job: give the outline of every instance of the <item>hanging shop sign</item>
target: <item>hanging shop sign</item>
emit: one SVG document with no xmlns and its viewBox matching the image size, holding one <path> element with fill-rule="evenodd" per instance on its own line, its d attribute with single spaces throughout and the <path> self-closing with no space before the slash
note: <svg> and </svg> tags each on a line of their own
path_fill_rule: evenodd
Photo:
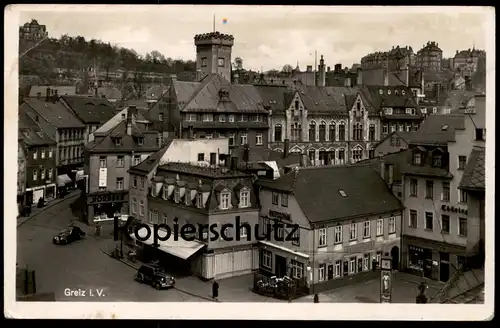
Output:
<svg viewBox="0 0 500 328">
<path fill-rule="evenodd" d="M 380 284 L 381 288 L 380 293 L 380 303 L 391 303 L 392 293 L 392 282 L 393 278 L 392 269 L 392 258 L 388 257 L 382 257 L 381 262 L 381 267 Z"/>
</svg>

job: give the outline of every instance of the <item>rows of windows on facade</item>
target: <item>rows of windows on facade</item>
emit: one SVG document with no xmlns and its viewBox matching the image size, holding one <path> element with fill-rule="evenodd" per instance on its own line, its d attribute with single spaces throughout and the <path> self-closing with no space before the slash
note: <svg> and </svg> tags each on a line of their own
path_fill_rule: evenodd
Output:
<svg viewBox="0 0 500 328">
<path fill-rule="evenodd" d="M 333 237 L 334 245 L 336 251 L 340 251 L 345 243 L 354 243 L 358 241 L 358 233 L 362 234 L 364 240 L 372 239 L 372 221 L 366 221 L 357 223 L 352 222 L 345 225 L 338 225 L 334 227 L 333 236 L 328 235 L 329 230 L 325 228 L 318 229 L 318 249 L 326 249 L 328 245 L 327 241 Z M 380 263 L 382 252 L 368 253 L 363 254 L 362 262 L 356 262 L 356 257 L 349 258 L 348 261 L 344 261 L 344 266 L 342 266 L 342 260 L 336 260 L 335 263 L 333 277 L 336 278 L 346 275 L 352 275 L 364 271 L 368 271 L 372 269 L 374 264 L 372 262 Z M 380 218 L 375 221 L 376 239 L 383 239 L 386 222 L 388 226 L 388 236 L 396 236 L 396 217 L 390 217 L 387 219 Z M 288 207 L 288 195 L 284 193 L 272 192 L 272 204 L 276 206 Z M 299 279 L 304 277 L 304 264 L 291 259 L 292 277 Z M 261 251 L 261 264 L 264 269 L 272 270 L 272 252 L 262 249 Z M 268 218 L 261 218 L 261 230 L 263 234 L 267 234 L 269 225 L 273 230 L 272 220 Z M 327 267 L 327 263 L 319 263 L 319 282 L 327 280 L 326 271 Z M 278 227 L 276 234 L 279 240 L 283 240 L 285 227 Z M 293 245 L 300 246 L 300 231 L 297 231 L 292 242 Z M 348 227 L 348 232 L 347 236 L 343 233 Z"/>
<path fill-rule="evenodd" d="M 118 155 L 117 157 L 116 164 L 115 168 L 125 168 L 125 156 L 123 155 Z M 99 159 L 99 167 L 101 168 L 112 169 L 112 168 L 108 166 L 107 156 L 100 156 Z M 124 177 L 117 177 L 116 180 L 116 190 L 124 190 Z M 133 155 L 131 159 L 131 161 L 130 166 L 134 166 L 139 164 L 141 161 L 141 155 Z M 101 191 L 106 191 L 107 189 L 106 187 L 100 186 L 99 189 Z M 117 142 L 119 146 L 121 144 L 119 141 L 115 141 L 115 145 Z M 120 138 L 115 138 L 118 139 Z"/>
<path fill-rule="evenodd" d="M 37 169 L 33 169 L 33 173 L 32 175 L 33 181 L 35 181 L 42 180 L 40 181 L 50 180 L 53 178 L 55 173 L 52 168 L 44 169 L 46 168 L 41 167 Z M 40 157 L 42 159 L 48 158 L 52 158 L 53 156 L 53 148 L 43 148 L 39 149 L 34 149 L 34 150 L 32 154 L 34 160 L 36 160 Z"/>
<path fill-rule="evenodd" d="M 205 208 L 206 196 L 204 199 L 204 192 L 193 189 L 189 190 L 185 184 L 175 185 L 165 185 L 158 194 L 155 188 L 151 188 L 150 197 L 161 197 L 161 199 L 183 205 L 200 209 Z M 233 209 L 232 197 L 236 196 L 227 188 L 221 191 L 220 196 L 219 210 L 228 210 Z M 250 189 L 246 187 L 242 187 L 238 192 L 237 203 L 237 207 L 241 209 L 251 207 L 250 196 Z M 149 209 L 149 223 L 154 224 L 169 224 L 168 215 L 153 209 Z M 133 182 L 133 188 L 138 188 L 144 190 L 145 186 L 145 178 L 134 177 Z M 248 222 L 241 222 L 242 227 L 239 233 L 241 238 L 247 237 L 249 230 Z M 137 216 L 137 199 L 133 196 L 131 200 L 133 214 Z M 144 203 L 141 199 L 139 206 L 139 216 L 144 217 Z M 203 242 L 209 237 L 206 232 L 202 237 Z M 231 231 L 227 231 L 226 236 L 231 238 Z M 234 219 L 239 220 L 238 216 Z M 200 238 L 195 235 L 194 238 Z"/>
</svg>

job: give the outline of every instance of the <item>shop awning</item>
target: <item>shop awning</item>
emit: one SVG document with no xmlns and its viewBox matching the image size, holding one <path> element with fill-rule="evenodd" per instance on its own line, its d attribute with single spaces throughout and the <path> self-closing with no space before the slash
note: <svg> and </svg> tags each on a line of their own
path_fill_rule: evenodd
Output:
<svg viewBox="0 0 500 328">
<path fill-rule="evenodd" d="M 72 181 L 67 174 L 62 174 L 64 175 L 59 175 L 56 180 L 58 188 L 59 187 L 63 187 L 68 183 L 72 183 Z"/>
<path fill-rule="evenodd" d="M 267 246 L 275 248 L 291 254 L 305 258 L 308 258 L 311 257 L 307 254 L 295 251 L 291 249 L 286 248 L 286 247 L 274 244 L 268 241 L 258 241 L 261 243 Z"/>
<path fill-rule="evenodd" d="M 80 170 L 76 172 L 75 182 L 76 181 L 78 181 L 84 179 L 85 175 L 83 170 Z"/>
<path fill-rule="evenodd" d="M 198 251 L 206 245 L 202 243 L 197 241 L 187 241 L 183 239 L 179 236 L 177 241 L 174 240 L 173 232 L 170 238 L 165 241 L 158 241 L 159 245 L 158 249 L 177 257 L 185 260 L 192 256 Z M 152 225 L 150 225 L 151 235 L 149 239 L 141 242 L 151 246 L 154 242 L 154 238 L 153 233 L 154 230 Z M 138 232 L 139 236 L 145 236 L 147 233 L 145 228 L 141 228 Z M 167 233 L 163 232 L 160 228 L 160 236 L 161 236 Z M 135 233 L 132 233 L 132 238 L 135 239 Z"/>
</svg>

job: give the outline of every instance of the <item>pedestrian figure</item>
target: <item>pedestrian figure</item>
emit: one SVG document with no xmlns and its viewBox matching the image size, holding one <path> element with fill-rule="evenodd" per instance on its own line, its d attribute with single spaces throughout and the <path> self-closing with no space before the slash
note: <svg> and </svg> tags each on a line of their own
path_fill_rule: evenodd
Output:
<svg viewBox="0 0 500 328">
<path fill-rule="evenodd" d="M 319 295 L 316 293 L 314 296 L 314 303 L 319 303 Z"/>
<path fill-rule="evenodd" d="M 425 294 L 425 292 L 428 287 L 424 281 L 422 281 L 419 285 L 418 287 L 419 293 L 416 298 L 416 303 L 419 304 L 423 304 L 427 303 L 427 297 Z"/>
<path fill-rule="evenodd" d="M 213 283 L 212 297 L 217 300 L 218 296 L 219 285 L 215 279 Z"/>
<path fill-rule="evenodd" d="M 97 224 L 95 228 L 95 232 L 96 236 L 100 236 L 101 232 L 101 228 L 100 224 Z"/>
</svg>

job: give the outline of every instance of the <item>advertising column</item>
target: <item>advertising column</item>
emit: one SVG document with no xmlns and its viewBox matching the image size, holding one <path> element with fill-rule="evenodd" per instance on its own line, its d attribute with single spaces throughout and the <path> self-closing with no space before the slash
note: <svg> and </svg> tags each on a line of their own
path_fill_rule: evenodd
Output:
<svg viewBox="0 0 500 328">
<path fill-rule="evenodd" d="M 381 275 L 380 279 L 381 290 L 380 299 L 380 303 L 391 303 L 392 293 L 392 281 L 393 277 L 392 272 L 392 258 L 384 256 L 381 260 Z"/>
</svg>

